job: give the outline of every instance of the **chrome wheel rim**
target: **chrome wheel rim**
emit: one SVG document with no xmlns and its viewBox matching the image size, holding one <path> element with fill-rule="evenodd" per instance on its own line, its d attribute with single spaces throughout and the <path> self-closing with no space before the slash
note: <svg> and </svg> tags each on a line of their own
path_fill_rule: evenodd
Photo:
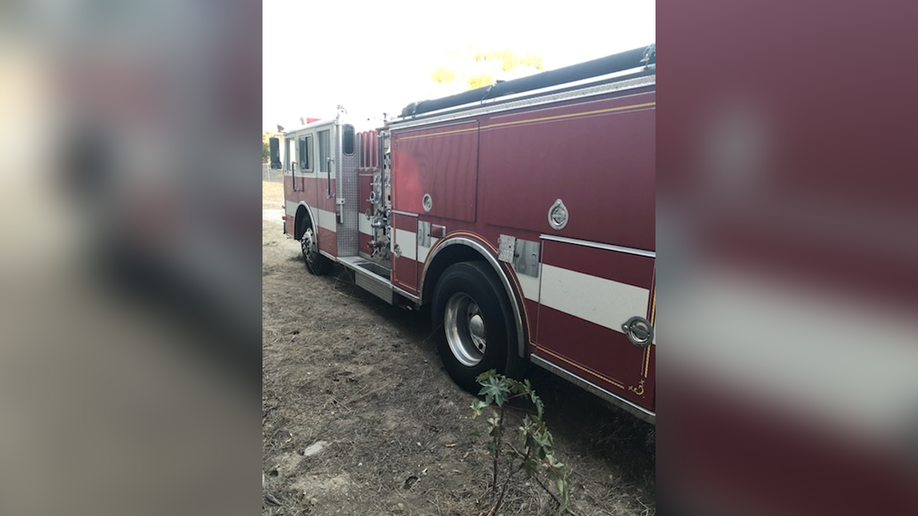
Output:
<svg viewBox="0 0 918 516">
<path fill-rule="evenodd" d="M 316 239 L 312 228 L 310 227 L 305 230 L 301 238 L 301 246 L 304 257 L 308 263 L 314 263 L 318 252 Z"/>
<path fill-rule="evenodd" d="M 476 302 L 470 296 L 460 292 L 452 295 L 446 305 L 444 317 L 444 324 L 447 341 L 452 354 L 463 366 L 472 367 L 480 363 L 486 350 L 486 343 L 487 331 L 485 321 Z"/>
</svg>

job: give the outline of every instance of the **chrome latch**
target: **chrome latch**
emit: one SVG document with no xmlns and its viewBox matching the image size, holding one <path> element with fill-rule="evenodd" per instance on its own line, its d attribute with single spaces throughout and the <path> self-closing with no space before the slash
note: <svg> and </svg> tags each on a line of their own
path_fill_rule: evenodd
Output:
<svg viewBox="0 0 918 516">
<path fill-rule="evenodd" d="M 653 341 L 653 326 L 643 317 L 636 316 L 631 318 L 622 325 L 622 331 L 635 346 L 640 347 L 647 347 Z"/>
<path fill-rule="evenodd" d="M 431 248 L 431 238 L 430 231 L 431 223 L 426 221 L 418 221 L 417 243 L 418 247 L 424 247 Z"/>
<path fill-rule="evenodd" d="M 564 204 L 561 199 L 557 199 L 548 211 L 548 221 L 551 227 L 556 230 L 561 230 L 567 225 L 569 217 L 569 213 L 566 206 Z"/>
<path fill-rule="evenodd" d="M 432 207 L 432 198 L 430 194 L 429 193 L 425 193 L 422 198 L 422 206 L 425 211 L 429 213 L 431 211 Z"/>
</svg>

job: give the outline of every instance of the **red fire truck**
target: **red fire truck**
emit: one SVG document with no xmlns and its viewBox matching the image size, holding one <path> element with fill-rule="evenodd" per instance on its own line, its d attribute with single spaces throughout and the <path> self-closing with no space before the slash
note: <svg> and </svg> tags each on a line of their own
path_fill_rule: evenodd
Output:
<svg viewBox="0 0 918 516">
<path fill-rule="evenodd" d="M 439 99 L 412 103 L 381 128 L 360 132 L 342 115 L 287 131 L 282 142 L 272 142 L 272 164 L 285 170 L 285 233 L 299 241 L 309 271 L 323 275 L 336 262 L 352 272 L 356 284 L 387 302 L 415 310 L 429 304 L 445 369 L 459 385 L 474 391 L 476 375 L 491 368 L 519 377 L 530 362 L 564 377 L 649 422 L 655 421 L 655 46 L 653 45 Z"/>
</svg>

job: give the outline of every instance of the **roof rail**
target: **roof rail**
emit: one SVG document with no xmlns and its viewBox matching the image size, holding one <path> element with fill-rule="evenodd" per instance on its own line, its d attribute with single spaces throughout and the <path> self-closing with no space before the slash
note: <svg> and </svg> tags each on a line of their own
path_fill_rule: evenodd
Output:
<svg viewBox="0 0 918 516">
<path fill-rule="evenodd" d="M 655 65 L 655 43 L 646 47 L 642 47 L 597 59 L 508 81 L 499 81 L 492 85 L 437 99 L 411 103 L 402 110 L 400 117 L 408 117 L 456 106 L 543 88 L 623 71 L 638 67 Z"/>
</svg>

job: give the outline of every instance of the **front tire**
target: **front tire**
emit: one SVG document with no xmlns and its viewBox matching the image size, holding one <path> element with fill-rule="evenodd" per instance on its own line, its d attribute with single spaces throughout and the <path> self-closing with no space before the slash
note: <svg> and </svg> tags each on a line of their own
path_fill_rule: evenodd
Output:
<svg viewBox="0 0 918 516">
<path fill-rule="evenodd" d="M 519 376 L 521 360 L 516 353 L 517 338 L 509 303 L 493 271 L 483 262 L 463 262 L 451 266 L 444 272 L 435 289 L 432 314 L 434 326 L 438 334 L 438 351 L 447 372 L 458 385 L 475 394 L 481 389 L 475 378 L 483 372 L 492 369 L 510 376 Z"/>
<path fill-rule="evenodd" d="M 319 276 L 326 274 L 330 271 L 332 263 L 324 256 L 319 252 L 317 236 L 312 224 L 307 220 L 303 220 L 306 227 L 303 232 L 300 239 L 302 253 L 307 269 L 313 274 Z"/>
</svg>

